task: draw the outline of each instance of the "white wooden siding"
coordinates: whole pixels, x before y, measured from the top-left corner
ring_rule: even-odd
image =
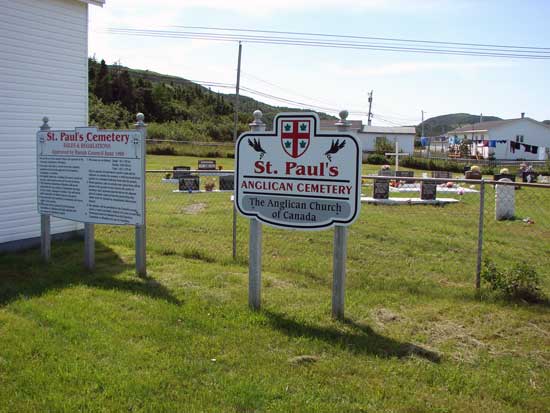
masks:
[[[0,243],[36,237],[40,235],[40,221],[36,209],[36,159],[35,136],[44,115],[50,117],[50,126],[55,129],[66,129],[87,125],[88,107],[87,54],[88,6],[85,2],[72,0],[0,0],[0,92]],[[52,218],[52,234],[80,229],[82,224]]]

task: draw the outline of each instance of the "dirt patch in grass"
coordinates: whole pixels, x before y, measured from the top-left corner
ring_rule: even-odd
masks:
[[[185,214],[195,215],[200,213],[204,211],[206,208],[206,204],[204,203],[195,203],[182,208],[181,212]]]
[[[429,343],[437,347],[444,346],[450,344],[453,349],[450,354],[450,357],[457,361],[466,362],[473,362],[477,357],[479,350],[489,350],[489,346],[485,343],[474,337],[471,332],[466,329],[463,325],[455,323],[451,321],[443,321],[429,325],[427,328],[427,332]]]
[[[373,310],[371,313],[372,317],[380,324],[383,325],[388,323],[395,322],[402,320],[402,317],[395,313],[385,308],[380,308]]]

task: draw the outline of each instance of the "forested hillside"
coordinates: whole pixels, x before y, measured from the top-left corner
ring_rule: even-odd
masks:
[[[451,130],[461,127],[466,126],[480,122],[480,115],[475,115],[464,113],[458,113],[454,114],[450,114],[433,117],[424,121],[424,136],[437,136],[445,133]],[[483,116],[483,121],[501,120],[501,118],[493,116]],[[422,126],[422,122],[416,127],[417,133],[420,137]]]
[[[233,102],[236,96],[218,93],[185,79],[144,70],[138,70],[116,65],[110,66],[103,61],[98,62],[94,59],[89,59],[89,74],[90,124],[103,128],[123,128],[134,122],[135,113],[143,112],[149,125],[148,136],[153,139],[170,139],[200,141],[229,141],[233,140],[234,110]],[[264,114],[264,122],[270,125],[275,114],[282,111],[299,111],[300,109],[272,106],[241,95],[239,117],[239,133],[249,129],[248,125],[252,120],[252,111],[259,108]],[[334,118],[324,114],[320,114],[322,118]]]

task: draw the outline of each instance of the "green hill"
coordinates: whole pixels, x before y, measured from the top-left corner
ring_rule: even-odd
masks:
[[[425,136],[437,136],[457,128],[480,122],[480,116],[464,113],[457,113],[455,114],[450,114],[433,117],[424,121],[424,132]],[[483,121],[501,120],[501,118],[494,116],[483,116]],[[419,136],[421,133],[422,123],[415,127]]]
[[[128,127],[134,120],[135,113],[143,112],[149,126],[148,133],[150,138],[198,141],[229,141],[233,140],[235,94],[218,93],[184,78],[162,74],[146,70],[133,69],[118,65],[107,65],[103,59],[100,63],[94,59],[89,59],[89,68],[90,124],[103,128],[113,128]],[[238,133],[249,130],[248,124],[252,121],[252,112],[259,108],[264,114],[264,121],[269,127],[275,114],[279,112],[305,110],[295,108],[272,106],[246,96],[240,96]],[[320,112],[320,118],[331,119],[337,118]]]

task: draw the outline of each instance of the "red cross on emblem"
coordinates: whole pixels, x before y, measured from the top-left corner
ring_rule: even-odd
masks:
[[[310,143],[310,120],[285,120],[283,119],[281,123],[281,143],[284,150],[288,155],[294,158],[297,158],[304,154],[308,148]]]

